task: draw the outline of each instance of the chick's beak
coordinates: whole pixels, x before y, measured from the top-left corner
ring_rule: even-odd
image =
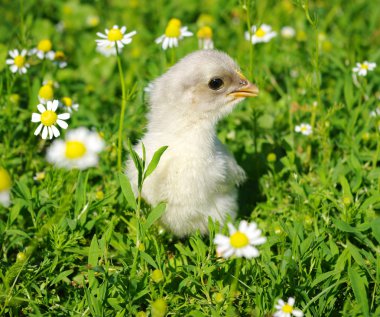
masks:
[[[240,74],[239,73],[240,77],[241,81],[240,80],[241,85],[238,89],[228,94],[236,98],[255,97],[258,95],[259,91],[258,87],[250,82],[243,76]]]

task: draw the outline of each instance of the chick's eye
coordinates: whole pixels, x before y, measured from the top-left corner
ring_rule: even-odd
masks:
[[[209,88],[213,90],[217,90],[223,87],[224,83],[222,79],[220,78],[214,78],[210,80],[208,84]]]

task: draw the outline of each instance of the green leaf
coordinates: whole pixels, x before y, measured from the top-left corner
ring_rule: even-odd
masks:
[[[353,233],[359,233],[357,229],[351,226],[347,223],[343,221],[338,219],[332,218],[332,220],[335,226],[340,230],[344,232]]]
[[[144,231],[148,230],[152,225],[152,224],[160,218],[165,211],[166,209],[166,204],[164,203],[160,203],[154,208],[152,210],[149,214],[146,221],[144,225]]]
[[[358,264],[362,267],[365,267],[366,265],[364,260],[361,254],[360,253],[359,249],[354,245],[348,241],[347,242],[347,248],[352,256],[356,262]]]
[[[375,194],[377,195],[372,195],[364,201],[360,208],[363,212],[367,213],[367,209],[372,208],[379,208],[380,206],[380,194]]]
[[[353,197],[352,195],[350,186],[345,176],[340,174],[339,181],[341,185],[343,190],[343,194],[344,196],[348,196],[351,200],[352,201],[353,201]]]
[[[380,242],[380,217],[378,218],[377,218],[371,222],[371,226],[372,232],[374,236],[378,242],[379,244]]]
[[[95,234],[92,239],[88,254],[88,262],[90,269],[88,271],[88,275],[89,285],[90,289],[94,284],[96,281],[95,277],[95,273],[91,268],[96,267],[98,263],[98,259],[100,256],[101,251],[99,247],[96,234]]]
[[[365,286],[368,285],[368,282],[364,275],[360,275],[356,268],[350,267],[348,269],[348,275],[351,282],[353,291],[357,302],[361,307],[362,312],[365,317],[369,316],[369,306],[367,294]]]
[[[156,269],[158,269],[158,265],[156,263],[150,255],[142,251],[140,253],[141,256],[145,261]]]
[[[118,176],[120,187],[121,185],[122,192],[128,203],[132,208],[136,210],[137,208],[136,200],[133,192],[132,187],[129,180],[126,175],[120,172],[118,172]]]
[[[128,140],[128,150],[136,168],[138,172],[138,187],[141,188],[142,186],[142,179],[144,168],[144,164],[142,160],[137,153],[133,148],[131,143],[129,139]]]
[[[75,217],[77,217],[83,209],[85,205],[86,201],[86,189],[88,178],[89,173],[87,171],[85,174],[81,172],[79,172],[77,183],[77,185],[75,195]]]
[[[71,270],[67,270],[62,272],[56,277],[55,277],[51,283],[52,285],[56,284],[67,277],[68,276],[73,273],[74,270],[70,269]]]
[[[155,170],[161,158],[161,157],[168,147],[169,146],[164,146],[160,148],[154,153],[154,154],[152,159],[149,164],[145,172],[144,176],[144,180]]]

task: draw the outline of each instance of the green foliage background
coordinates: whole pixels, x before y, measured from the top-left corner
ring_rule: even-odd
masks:
[[[272,316],[276,299],[294,296],[298,307],[308,316],[380,316],[380,169],[378,165],[380,147],[379,118],[369,114],[379,106],[380,80],[378,67],[364,78],[353,78],[354,63],[366,60],[380,63],[380,10],[377,1],[310,1],[308,11],[303,1],[158,1],[117,0],[81,1],[18,1],[2,0],[0,31],[0,164],[12,175],[12,207],[0,209],[0,316],[164,316],[166,311],[173,316]],[[121,54],[129,96],[125,121],[124,160],[127,156],[127,140],[136,141],[144,131],[147,104],[143,89],[150,81],[164,72],[172,63],[198,47],[197,37],[185,38],[175,50],[165,52],[153,41],[163,33],[167,22],[172,17],[179,18],[194,33],[205,23],[213,27],[215,48],[228,52],[241,65],[243,73],[260,87],[260,97],[244,102],[218,126],[220,136],[247,172],[249,179],[240,191],[240,217],[257,222],[268,240],[260,249],[261,257],[243,262],[239,277],[239,291],[232,304],[228,301],[231,283],[234,279],[236,261],[217,259],[212,241],[217,228],[210,222],[210,238],[196,234],[180,241],[152,222],[162,210],[143,205],[140,225],[123,178],[118,177],[116,165],[116,145],[121,93],[115,57],[106,58],[95,51],[96,33],[117,24],[139,32]],[[80,172],[57,169],[45,162],[45,152],[50,143],[32,135],[37,125],[30,122],[31,114],[36,110],[38,90],[45,79],[57,80],[56,98],[70,96],[81,105],[69,122],[69,129],[85,125],[102,133],[108,146],[101,156],[99,167]],[[69,67],[61,70],[47,62],[33,64],[25,76],[13,75],[5,64],[9,49],[34,48],[45,37],[52,41],[54,50],[63,50],[68,58]],[[293,39],[284,39],[279,35],[268,43],[253,46],[243,38],[249,16],[250,24],[269,24],[278,32],[287,24],[298,32]],[[308,137],[294,133],[294,127],[302,122],[312,123],[314,133]],[[136,247],[136,228],[143,227],[143,243]],[[39,182],[33,179],[37,172],[45,172],[45,178]],[[152,278],[153,270],[162,271],[163,279]],[[275,161],[266,160],[269,153],[276,153]]]

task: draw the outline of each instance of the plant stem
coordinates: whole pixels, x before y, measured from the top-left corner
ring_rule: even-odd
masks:
[[[235,267],[235,271],[234,278],[231,284],[229,300],[230,305],[232,305],[233,302],[235,297],[235,294],[238,289],[239,276],[240,274],[242,263],[242,258],[237,258],[236,260]]]
[[[120,78],[120,80],[122,92],[121,109],[119,122],[118,137],[118,144],[117,161],[117,165],[118,171],[121,171],[122,163],[122,149],[123,145],[122,140],[123,130],[124,118],[126,106],[126,90],[123,71],[121,61],[120,53],[118,48],[116,44],[117,58],[118,67]]]

